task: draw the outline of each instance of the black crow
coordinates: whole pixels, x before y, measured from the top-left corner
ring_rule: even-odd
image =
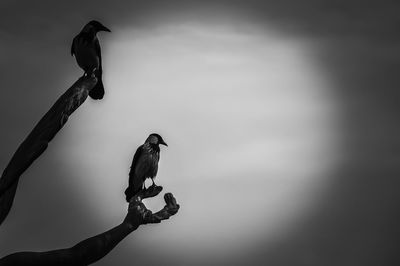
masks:
[[[154,133],[149,135],[144,144],[139,147],[134,155],[129,174],[129,185],[125,192],[127,202],[137,193],[141,190],[145,188],[145,182],[146,178],[151,178],[154,186],[154,178],[156,177],[158,169],[158,165],[160,154],[160,150],[159,146],[160,144],[168,146],[159,134]]]
[[[112,32],[98,21],[93,20],[86,24],[81,31],[73,40],[71,48],[71,55],[75,55],[76,60],[78,64],[84,71],[86,75],[90,75],[94,73],[98,80],[94,88],[89,92],[89,96],[93,99],[102,99],[104,95],[104,89],[102,81],[102,68],[101,51],[99,41],[97,37],[97,32],[102,31]]]

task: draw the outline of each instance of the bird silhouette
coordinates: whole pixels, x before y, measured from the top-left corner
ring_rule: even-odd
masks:
[[[104,26],[98,21],[92,20],[84,26],[80,33],[74,38],[72,43],[71,50],[71,55],[74,55],[78,64],[84,71],[84,75],[89,75],[94,74],[98,80],[94,88],[89,92],[89,96],[93,99],[102,99],[104,96],[104,89],[102,81],[102,69],[101,50],[98,38],[97,37],[97,33],[100,31],[112,32],[108,28]]]
[[[127,202],[137,193],[141,190],[145,188],[145,182],[146,178],[151,178],[154,186],[154,178],[156,177],[158,169],[158,164],[160,156],[160,149],[159,144],[163,145],[168,146],[159,134],[154,133],[149,135],[144,144],[141,145],[136,151],[133,158],[129,174],[129,185],[125,192]]]

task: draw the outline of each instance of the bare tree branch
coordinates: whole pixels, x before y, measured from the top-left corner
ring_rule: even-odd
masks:
[[[168,219],[179,211],[179,206],[171,193],[164,194],[166,204],[163,209],[153,214],[142,202],[143,199],[156,196],[162,191],[162,187],[153,185],[147,189],[140,191],[137,195],[133,196],[129,204],[128,213],[121,224],[101,234],[85,240],[70,248],[55,250],[44,252],[17,252],[4,257],[0,261],[0,266],[11,265],[88,265],[100,259],[110,252],[117,244],[129,234],[143,224],[155,223],[159,223],[163,220]],[[0,224],[4,221],[10,210],[14,199],[19,179],[23,173],[46,149],[49,143],[63,126],[67,122],[68,118],[86,99],[90,91],[98,81],[95,77],[82,77],[71,86],[56,102],[38,123],[24,141],[20,145],[2,174],[0,181]]]
[[[23,173],[46,149],[49,143],[63,126],[67,122],[68,118],[86,99],[90,90],[97,84],[97,78],[87,76],[79,79],[62,95],[38,123],[24,141],[20,145],[2,174],[0,181],[0,225],[7,216],[11,208],[16,191],[19,179]]]
[[[0,266],[17,265],[39,265],[43,266],[52,265],[88,265],[97,261],[106,255],[123,239],[132,232],[136,230],[141,224],[155,223],[159,223],[163,220],[168,219],[173,215],[177,213],[180,207],[171,193],[164,194],[166,204],[164,208],[154,214],[142,203],[142,199],[157,196],[163,188],[155,185],[147,189],[140,192],[131,199],[128,209],[128,213],[121,224],[103,233],[85,240],[70,248],[66,249],[55,250],[44,252],[20,252],[8,255],[0,260]]]

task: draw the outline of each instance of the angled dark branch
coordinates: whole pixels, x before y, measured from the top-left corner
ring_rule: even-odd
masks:
[[[180,207],[171,193],[164,194],[166,205],[162,210],[153,214],[142,202],[142,199],[156,196],[162,191],[162,187],[156,186],[152,186],[149,188],[140,192],[131,199],[128,209],[128,213],[122,223],[111,229],[105,232],[85,240],[70,248],[55,250],[44,252],[22,252],[14,253],[0,259],[0,265],[4,266],[13,265],[39,265],[43,266],[52,265],[89,265],[99,260],[109,253],[119,242],[132,232],[136,230],[141,224],[155,223],[159,223],[163,220],[168,219],[173,215],[177,213]]]
[[[139,192],[130,200],[128,216],[131,213],[136,216],[141,217],[141,220],[137,222],[138,224],[159,223],[163,220],[169,219],[172,215],[176,214],[179,209],[179,204],[177,204],[175,199],[171,193],[167,193],[163,196],[166,203],[163,209],[153,214],[152,211],[148,210],[142,202],[142,198],[143,199],[156,196],[164,189],[160,186],[153,185],[148,188]]]
[[[97,78],[93,77],[82,77],[74,83],[56,102],[37,124],[32,131],[20,145],[2,174],[0,181],[0,225],[7,216],[11,208],[16,191],[19,179],[23,173],[46,149],[48,144],[67,121],[69,116],[85,101],[90,91],[97,83]]]

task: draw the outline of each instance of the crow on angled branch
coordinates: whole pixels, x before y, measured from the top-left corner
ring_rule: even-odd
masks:
[[[102,81],[102,68],[101,51],[99,41],[96,34],[100,31],[112,32],[98,21],[93,20],[86,24],[81,31],[73,40],[71,48],[71,55],[75,55],[76,60],[78,64],[84,71],[84,75],[89,75],[94,74],[98,80],[96,86],[89,92],[89,96],[93,99],[102,99],[104,95],[104,89]]]
[[[158,169],[158,164],[160,155],[160,151],[159,144],[163,145],[168,146],[159,134],[154,133],[149,135],[144,144],[139,147],[134,155],[131,167],[129,174],[129,185],[125,192],[127,202],[137,193],[144,188],[146,178],[151,178],[154,186],[154,178],[156,177]]]

